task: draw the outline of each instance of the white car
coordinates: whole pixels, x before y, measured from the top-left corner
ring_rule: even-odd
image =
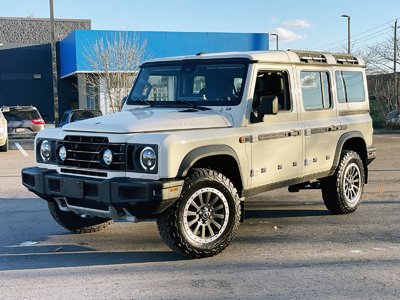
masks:
[[[7,121],[2,112],[4,111],[5,112],[9,110],[4,107],[0,109],[0,152],[6,152],[8,149],[8,134]]]
[[[269,51],[259,52],[206,54],[153,60],[143,64],[122,112],[66,125],[60,128],[39,132],[36,138],[36,167],[22,169],[22,182],[27,188],[47,201],[51,214],[60,225],[74,232],[92,232],[106,226],[110,219],[140,220],[156,219],[160,234],[168,246],[179,254],[193,258],[207,257],[219,253],[229,245],[243,216],[246,197],[286,186],[292,193],[304,189],[320,189],[325,206],[334,214],[345,214],[355,211],[360,202],[368,175],[368,165],[375,157],[376,150],[372,144],[372,121],[370,115],[364,62],[360,59],[347,54],[335,54],[300,51]]]

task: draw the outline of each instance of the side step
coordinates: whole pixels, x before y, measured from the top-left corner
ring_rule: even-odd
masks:
[[[299,184],[289,186],[288,189],[289,192],[294,193],[299,192],[299,190],[314,189],[321,189],[320,182],[318,181],[314,181],[312,182],[307,182]]]

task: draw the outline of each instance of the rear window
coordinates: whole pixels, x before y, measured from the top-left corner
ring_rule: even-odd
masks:
[[[40,119],[41,117],[38,111],[34,109],[10,109],[10,111],[8,112],[4,112],[4,115],[8,122],[13,121],[18,121],[31,120]]]

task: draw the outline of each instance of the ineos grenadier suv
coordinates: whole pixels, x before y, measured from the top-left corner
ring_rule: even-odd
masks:
[[[375,157],[376,150],[372,145],[372,129],[364,64],[362,60],[347,54],[333,54],[290,50],[259,52],[206,54],[152,60],[143,64],[121,112],[65,125],[61,128],[44,130],[38,133],[35,142],[37,167],[22,169],[22,182],[28,189],[47,201],[51,214],[59,224],[74,232],[90,232],[98,230],[108,224],[111,219],[124,219],[133,221],[156,219],[161,237],[171,249],[187,257],[200,258],[214,255],[222,251],[231,242],[243,215],[245,198],[255,194],[287,186],[292,193],[307,188],[321,189],[323,202],[332,214],[347,214],[355,211],[362,198],[364,186],[368,179],[368,165]]]

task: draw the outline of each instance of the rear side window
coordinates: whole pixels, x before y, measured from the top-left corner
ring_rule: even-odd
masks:
[[[316,72],[303,71],[301,74],[301,83],[303,103],[304,109],[306,110],[327,109],[331,107],[331,103],[330,86],[329,77],[327,72]]]
[[[364,85],[363,76],[362,72],[352,71],[336,71],[335,76],[336,74],[336,82],[338,98],[338,103],[353,102],[365,102],[365,90]]]

